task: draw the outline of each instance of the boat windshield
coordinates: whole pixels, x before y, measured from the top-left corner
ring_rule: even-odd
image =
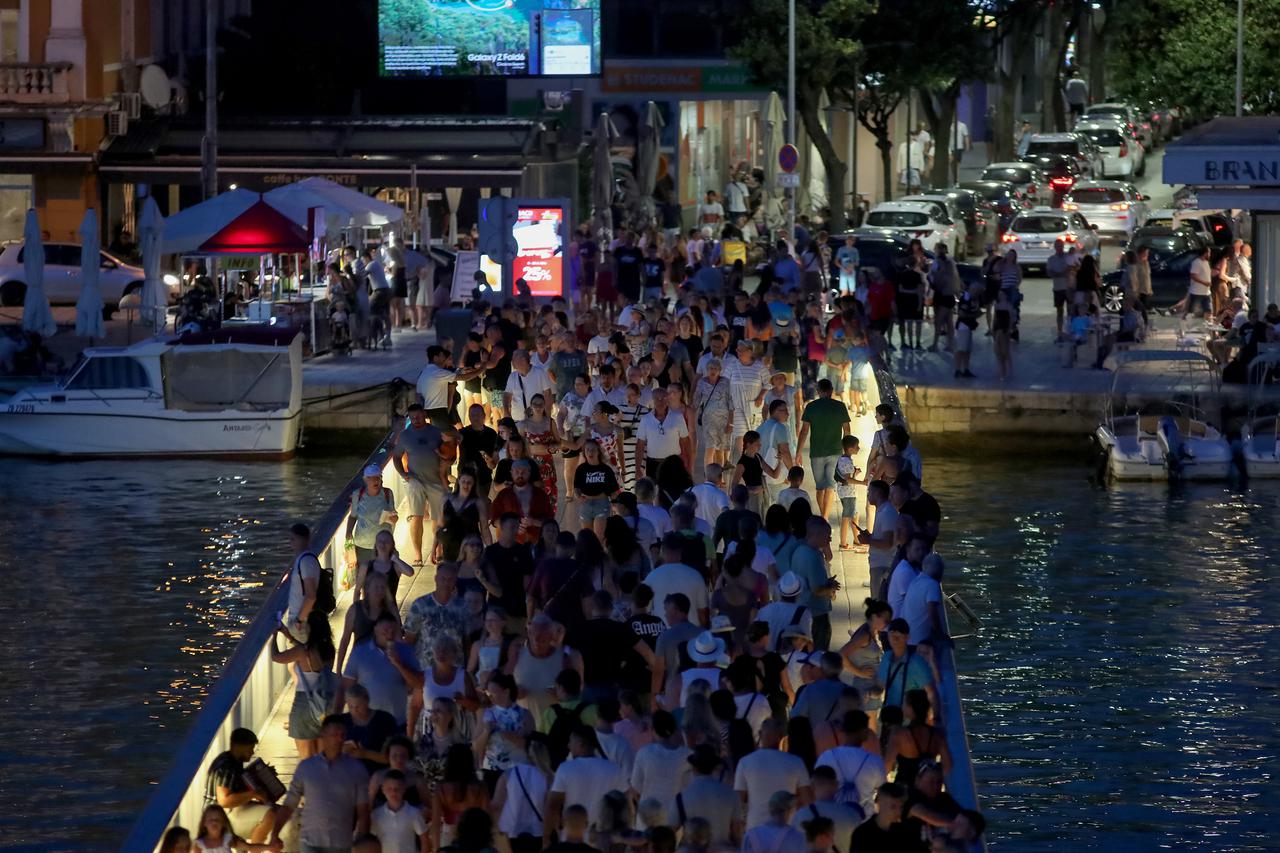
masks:
[[[1187,357],[1149,358],[1118,362],[1109,399],[1109,410],[1114,417],[1123,414],[1174,414],[1202,417],[1199,404],[1202,396],[1217,391],[1221,384],[1216,368],[1207,358],[1198,358],[1187,352]]]
[[[95,355],[87,358],[83,353],[59,384],[66,390],[95,390],[150,389],[151,382],[146,370],[138,359],[123,355]]]

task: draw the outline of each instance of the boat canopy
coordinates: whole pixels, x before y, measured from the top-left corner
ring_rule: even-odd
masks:
[[[301,392],[294,384],[300,381],[300,372],[296,363],[300,358],[300,342],[296,341],[288,347],[264,348],[247,348],[242,345],[222,344],[172,347],[161,358],[166,408],[187,411],[272,411],[290,409]]]

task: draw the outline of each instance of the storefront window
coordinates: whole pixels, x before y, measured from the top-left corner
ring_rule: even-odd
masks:
[[[26,211],[33,206],[31,176],[13,175],[0,175],[0,241],[20,240],[23,235]]]

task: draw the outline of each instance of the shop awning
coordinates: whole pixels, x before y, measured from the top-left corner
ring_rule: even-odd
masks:
[[[341,117],[269,119],[227,119],[219,128],[219,173],[222,181],[264,191],[312,177],[322,177],[351,190],[363,186],[476,187],[519,187],[527,162],[539,162],[541,121],[508,117],[441,116],[437,117]],[[111,141],[100,155],[100,174],[109,181],[200,185],[201,124],[186,120],[162,119],[131,123],[128,133]]]
[[[199,247],[198,253],[214,255],[251,255],[305,253],[309,250],[309,241],[305,231],[282,213],[263,201],[258,201],[251,206]]]

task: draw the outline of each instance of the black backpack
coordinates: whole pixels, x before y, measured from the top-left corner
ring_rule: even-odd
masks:
[[[335,590],[335,574],[332,568],[321,565],[317,582],[316,600],[312,608],[326,615],[332,614],[336,609],[337,604]],[[319,557],[315,553],[307,551],[300,555],[295,561],[295,570],[299,565],[302,559],[309,556],[315,558],[319,563]]]
[[[554,721],[547,735],[547,746],[553,769],[558,768],[568,757],[569,751],[568,744],[570,735],[581,723],[581,716],[588,704],[580,700],[578,705],[572,708],[566,708],[557,703],[551,706],[554,717]]]

